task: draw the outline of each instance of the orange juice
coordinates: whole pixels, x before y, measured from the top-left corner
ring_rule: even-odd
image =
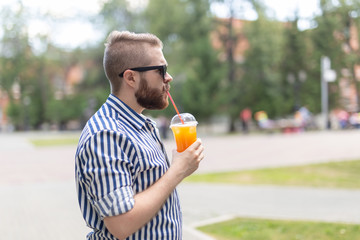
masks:
[[[172,125],[171,128],[173,132],[176,142],[177,146],[177,150],[178,152],[182,152],[186,149],[193,143],[195,142],[197,138],[196,131],[196,124],[178,124],[176,125]]]

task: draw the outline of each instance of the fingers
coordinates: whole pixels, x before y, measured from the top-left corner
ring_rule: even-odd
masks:
[[[199,161],[203,160],[204,156],[204,147],[202,144],[198,149],[199,153],[198,160]]]
[[[200,138],[198,138],[189,148],[196,150],[197,149],[201,146],[202,146],[202,142]]]
[[[200,162],[202,159],[203,161],[204,155],[204,145],[203,147],[202,142],[200,138],[198,138],[191,147],[193,148],[195,156],[197,161]]]
[[[204,157],[204,147],[200,138],[198,138],[193,144],[188,147],[185,151],[181,153],[177,152],[178,151],[174,149],[173,152],[173,156],[175,156],[177,154],[190,154],[194,156],[192,157],[198,161],[201,161]]]

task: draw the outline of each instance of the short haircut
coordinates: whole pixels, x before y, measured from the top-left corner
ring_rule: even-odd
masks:
[[[113,88],[120,88],[121,82],[119,78],[119,74],[127,69],[136,67],[140,67],[145,66],[150,64],[151,58],[147,54],[147,47],[159,47],[162,49],[163,45],[160,39],[154,35],[149,33],[135,33],[127,31],[112,31],[109,35],[105,44],[104,58],[103,62],[105,73]]]

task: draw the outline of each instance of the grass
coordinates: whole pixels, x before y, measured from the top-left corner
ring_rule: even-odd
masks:
[[[77,144],[79,140],[78,137],[62,137],[60,138],[45,138],[33,139],[29,139],[29,140],[34,146],[39,147],[55,146],[70,145],[75,145]]]
[[[187,178],[187,181],[192,182],[223,183],[249,185],[253,184],[272,185],[295,186],[322,187],[329,188],[343,188],[356,189],[360,188],[360,180],[359,176],[360,168],[360,160],[355,160],[353,161],[329,162],[328,163],[314,164],[298,166],[250,170],[231,172],[214,173],[204,174],[196,174]]]
[[[236,184],[258,184],[290,186],[298,186],[360,189],[360,179],[358,174],[360,171],[360,160],[348,161],[332,162],[299,166],[250,170],[243,171],[203,174],[191,175],[186,181],[195,182],[221,183]],[[360,239],[360,225],[351,224],[333,223],[302,221],[278,220],[243,218],[237,218],[232,220],[200,227],[198,229],[218,240],[233,240],[237,239],[246,240],[345,240]]]
[[[197,228],[218,240],[264,240],[346,240],[351,240],[360,239],[360,225],[351,224],[331,223],[300,221],[289,221],[277,220],[261,219],[241,218],[237,218],[232,220],[201,227]]]

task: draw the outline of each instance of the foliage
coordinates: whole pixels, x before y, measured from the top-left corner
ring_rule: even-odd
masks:
[[[24,123],[24,112],[22,111],[22,107],[19,103],[11,102],[10,103],[7,109],[6,110],[7,115],[9,116],[12,122],[15,126],[22,126]]]
[[[278,22],[269,21],[261,17],[260,17],[255,22],[250,22],[246,25],[245,34],[251,44],[251,48],[245,53],[245,62],[243,65],[244,72],[243,79],[244,83],[242,83],[243,89],[243,95],[241,103],[243,108],[249,106],[255,111],[265,110],[271,117],[279,116],[284,113],[282,111],[283,107],[281,103],[283,102],[282,94],[279,94],[279,88],[281,85],[280,64],[283,57],[283,52],[280,50],[283,45],[283,29]],[[239,112],[241,108],[237,110]]]
[[[46,104],[46,90],[48,87],[45,82],[44,63],[41,58],[37,58],[34,54],[31,48],[26,28],[26,20],[27,12],[20,3],[18,11],[12,12],[8,9],[4,9],[3,22],[4,36],[2,40],[2,54],[0,60],[1,78],[0,84],[10,96],[10,105],[7,112],[10,118],[17,129],[28,129],[31,125],[36,127],[44,121],[44,104]]]
[[[105,30],[104,33],[107,36],[111,31],[116,30],[127,30],[131,31],[140,30],[145,30],[141,29],[142,23],[139,17],[138,13],[129,10],[128,1],[124,0],[110,0],[108,1],[103,1],[103,5],[99,14],[96,18],[94,22],[96,22],[101,28]]]
[[[207,120],[213,115],[218,106],[218,98],[219,88],[222,72],[222,67],[218,60],[216,51],[212,48],[210,40],[210,33],[213,28],[213,23],[210,13],[210,6],[208,0],[194,1],[169,0],[165,2],[158,0],[151,0],[145,13],[145,17],[154,20],[148,23],[149,30],[159,36],[164,42],[165,46],[164,50],[165,56],[168,60],[174,78],[172,85],[172,91],[180,110],[193,113],[198,120]],[[157,11],[161,6],[162,12]]]
[[[332,62],[332,68],[336,70],[338,78],[347,79],[349,85],[352,84],[355,86],[355,92],[357,96],[357,108],[359,108],[359,99],[360,89],[359,80],[356,76],[355,69],[360,59],[360,50],[358,46],[359,38],[358,28],[360,30],[359,7],[360,3],[357,1],[339,1],[336,5],[333,1],[327,0],[320,0],[320,6],[323,14],[314,19],[318,27],[313,31],[312,38],[316,51],[314,53],[318,60],[317,65],[320,61],[320,56],[328,56]],[[330,83],[330,108],[343,107],[344,99],[340,99],[339,96],[338,82]],[[356,111],[359,109],[346,109],[350,111]],[[347,69],[346,74],[345,75],[343,69]]]
[[[360,1],[340,0],[336,2],[329,0],[319,0],[321,10],[321,14],[313,19],[314,28],[301,32],[296,25],[301,20],[297,17],[287,23],[281,23],[267,16],[267,10],[260,0],[245,1],[252,6],[259,17],[253,21],[241,21],[245,24],[241,31],[232,24],[236,16],[241,15],[242,9],[231,0],[166,0],[150,0],[147,5],[132,9],[126,0],[102,1],[101,12],[89,19],[96,27],[103,30],[104,40],[111,30],[128,30],[138,32],[153,32],[164,42],[164,54],[169,64],[169,72],[173,77],[171,92],[180,110],[193,113],[200,121],[206,121],[217,115],[226,115],[230,120],[229,131],[235,131],[234,124],[242,108],[249,107],[252,111],[265,110],[271,118],[279,118],[293,114],[298,107],[305,106],[315,114],[320,112],[320,58],[325,55],[330,58],[338,76],[348,79],[349,84],[355,86],[359,106],[360,84],[356,76],[355,68],[360,60],[359,40],[360,36]],[[10,120],[16,129],[39,129],[45,123],[65,124],[70,121],[75,120],[82,122],[102,104],[110,92],[109,85],[104,73],[102,64],[104,47],[103,43],[69,51],[55,47],[47,35],[40,35],[35,37],[42,47],[41,52],[35,49],[28,31],[29,13],[19,1],[18,8],[5,8],[1,10],[0,70],[0,87],[8,94],[10,102],[7,111]],[[63,85],[71,68],[78,66],[83,69],[83,80],[73,86],[72,91],[67,91]],[[329,84],[331,109],[346,105],[345,100],[340,98],[339,81]],[[210,11],[211,2],[222,2],[228,7],[231,19],[217,19]],[[150,111],[145,113],[155,116],[161,115],[172,116],[176,112],[170,107],[164,111]],[[236,47],[239,42],[249,44],[241,59],[236,58],[238,53]],[[343,75],[344,69],[348,69],[348,76]]]
[[[51,99],[47,106],[48,108],[46,112],[48,120],[53,123],[58,123],[63,124],[71,120],[77,119],[81,118],[83,110],[85,105],[82,100],[80,96],[77,96],[73,97],[66,97],[63,99],[59,100],[55,99]],[[68,107],[71,106],[73,107]]]
[[[299,30],[297,26],[299,20],[297,16],[294,20],[289,23],[289,26],[285,26],[284,33],[284,38],[285,42],[284,45],[287,50],[284,54],[281,64],[281,78],[282,86],[281,90],[283,95],[284,102],[282,110],[282,114],[290,114],[298,110],[302,106],[306,105],[311,111],[315,109],[321,109],[315,106],[320,101],[315,97],[319,96],[320,86],[318,79],[312,79],[310,73],[311,67],[309,59],[312,59],[311,50],[310,52],[311,46],[308,40],[309,39],[308,32]],[[312,89],[311,94],[304,89],[308,86]],[[309,84],[313,82],[316,84]]]

